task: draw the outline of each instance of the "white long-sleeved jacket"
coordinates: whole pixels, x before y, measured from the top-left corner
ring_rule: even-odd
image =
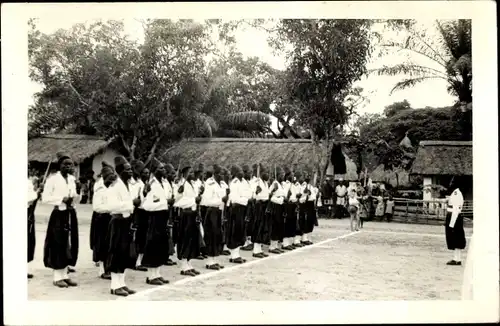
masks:
[[[108,209],[111,214],[122,214],[122,216],[126,218],[130,216],[133,212],[134,208],[133,201],[136,197],[135,191],[134,187],[127,188],[123,181],[119,178],[108,188],[107,197],[107,201]]]
[[[277,181],[274,181],[270,187],[271,192],[274,188],[276,184],[277,188],[277,189],[273,194],[271,198],[271,202],[276,203],[274,204],[282,205],[284,201],[286,194],[284,190],[282,185]]]
[[[232,204],[237,204],[245,206],[248,204],[249,197],[248,196],[248,191],[247,187],[250,188],[250,187],[249,183],[245,180],[242,179],[241,182],[238,178],[234,178],[231,182],[229,186],[230,191],[229,198]]]
[[[200,205],[208,207],[216,207],[220,208],[223,204],[222,199],[225,195],[225,191],[220,184],[216,182],[216,181],[212,176],[205,181],[204,187],[205,189],[201,199]]]
[[[109,188],[105,187],[102,177],[95,183],[94,187],[94,191],[93,198],[92,202],[93,210],[94,211],[98,213],[109,213],[107,196],[108,196],[108,189]]]
[[[49,205],[58,206],[59,210],[66,210],[68,206],[64,203],[62,201],[64,197],[73,197],[75,202],[77,196],[75,178],[68,174],[67,181],[60,172],[57,172],[46,181],[42,195],[42,202]]]
[[[264,182],[262,179],[258,178],[257,179],[255,182],[255,187],[253,193],[253,197],[258,201],[265,201],[269,200],[270,190],[267,182]],[[258,185],[261,189],[261,192],[258,194],[256,194],[256,189]]]
[[[194,211],[196,211],[196,200],[197,194],[195,186],[191,183],[183,179],[178,183],[176,190],[176,196],[175,194],[176,201],[173,207],[178,207],[182,209],[186,209],[190,208]],[[184,186],[184,190],[182,194],[177,191],[182,186]]]
[[[297,195],[302,193],[302,188],[300,184],[301,183],[296,182],[294,183],[293,183],[291,187],[292,193],[290,199],[291,202],[295,203],[300,200],[297,197]]]
[[[162,182],[158,181],[156,177],[152,176],[150,183],[151,189],[147,194],[143,202],[143,208],[147,211],[157,211],[168,210],[168,201],[169,197],[167,197],[167,191],[164,189],[166,185]]]
[[[451,195],[448,200],[448,204],[447,211],[452,213],[450,222],[449,226],[453,228],[455,224],[459,214],[460,214],[463,206],[464,202],[463,196],[460,190],[456,188]]]

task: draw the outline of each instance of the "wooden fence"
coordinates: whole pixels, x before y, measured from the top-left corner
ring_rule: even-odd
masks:
[[[403,223],[429,224],[432,225],[443,225],[446,217],[446,211],[447,203],[443,200],[423,200],[400,198],[394,198],[394,212],[393,221]],[[462,214],[464,217],[464,225],[468,227],[472,227],[473,213],[473,204],[472,200],[466,200],[462,209]],[[321,217],[330,217],[332,205],[329,203],[318,210]],[[378,221],[379,217],[374,217],[374,221]]]
[[[393,220],[399,222],[408,223],[431,224],[444,224],[446,213],[447,203],[443,200],[421,200],[398,198],[394,198],[395,203]],[[464,217],[464,226],[472,226],[473,214],[473,202],[470,200],[465,200],[461,215]]]

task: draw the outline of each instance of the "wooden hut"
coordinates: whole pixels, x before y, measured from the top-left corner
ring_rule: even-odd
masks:
[[[421,141],[418,148],[415,160],[412,166],[411,175],[419,175],[423,177],[424,196],[424,200],[431,200],[437,195],[431,191],[425,191],[425,188],[434,185],[439,185],[448,188],[452,178],[461,178],[461,190],[466,200],[472,199],[472,189],[473,173],[472,166],[473,158],[471,141],[428,141]]]
[[[93,170],[97,175],[101,168],[101,163],[104,159],[112,165],[115,156],[119,155],[119,151],[112,147],[112,140],[107,140],[94,136],[70,134],[55,134],[51,135],[46,135],[28,140],[28,160],[31,167],[39,172],[43,173],[50,161],[55,169],[56,153],[61,151],[71,156],[75,164],[75,177],[79,178],[81,174]]]

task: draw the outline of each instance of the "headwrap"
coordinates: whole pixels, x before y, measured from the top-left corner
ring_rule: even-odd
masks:
[[[159,160],[154,157],[153,157],[151,161],[151,168],[152,172],[155,172],[160,168],[164,166]]]
[[[106,179],[109,176],[115,173],[114,169],[110,164],[105,161],[104,160],[101,164],[102,166],[101,173],[102,179]]]
[[[169,172],[175,172],[175,169],[173,165],[169,163],[166,163],[165,166],[166,171]]]
[[[58,163],[58,165],[62,165],[60,164],[66,159],[71,159],[71,157],[67,154],[63,152],[57,152],[56,155]]]
[[[123,166],[129,162],[122,156],[118,156],[114,158],[115,169],[117,173],[121,173],[125,167]]]
[[[214,164],[213,167],[213,173],[216,174],[221,174],[223,173],[223,169],[225,169],[216,164]]]
[[[231,174],[233,177],[237,175],[235,174],[239,174],[237,173],[242,171],[242,170],[238,165],[234,165],[232,166],[231,167]]]
[[[259,164],[253,164],[252,166],[252,170],[254,175],[257,175],[257,172]],[[260,170],[262,170],[261,168]]]
[[[250,167],[248,164],[246,164],[242,166],[242,171],[245,173],[251,172]]]
[[[194,172],[199,173],[203,173],[205,169],[204,165],[203,163],[199,163],[197,169],[196,167],[196,171]]]
[[[186,166],[181,169],[181,174],[184,174],[188,172],[191,168],[191,166]]]
[[[141,161],[137,159],[135,159],[130,162],[130,163],[134,173],[139,174],[140,174],[145,167],[145,164]]]

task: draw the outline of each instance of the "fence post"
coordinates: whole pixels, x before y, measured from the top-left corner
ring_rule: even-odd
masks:
[[[406,201],[406,222],[408,222],[409,218],[409,201]]]

